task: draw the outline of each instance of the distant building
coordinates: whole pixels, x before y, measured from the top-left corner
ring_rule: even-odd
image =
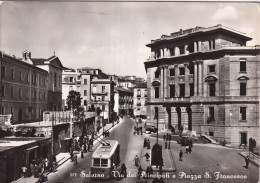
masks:
[[[115,95],[114,100],[115,98],[114,112],[118,113],[116,114],[120,114],[124,115],[126,114],[128,115],[132,115],[133,113],[133,90],[123,88],[119,87],[115,87],[114,89],[115,91]]]
[[[5,115],[12,114],[12,123],[22,123],[42,120],[42,115],[43,111],[48,110],[61,110],[61,75],[63,67],[58,57],[53,56],[48,59],[35,59],[31,58],[31,53],[28,51],[24,51],[22,59],[16,58],[15,56],[11,56],[4,53],[0,52],[1,56],[0,61],[1,59],[1,102],[0,111],[1,115]]]
[[[138,116],[145,117],[147,116],[146,106],[147,94],[147,84],[145,83],[140,83],[136,85],[133,90],[134,91],[133,102],[134,116]]]
[[[241,32],[219,25],[210,28],[197,27],[172,33],[171,35],[162,35],[160,39],[153,40],[146,46],[151,48],[151,57],[144,63],[147,73],[147,89],[148,93],[147,106],[147,113],[148,117],[147,122],[156,124],[156,116],[158,112],[159,129],[166,129],[184,127],[184,131],[189,132],[208,135],[218,141],[225,141],[233,145],[238,146],[244,144],[248,145],[249,138],[254,138],[260,142],[259,135],[259,104],[260,74],[260,46],[246,46],[246,42],[252,39]]]
[[[91,99],[88,104],[88,109],[99,108],[100,111],[101,109],[101,116],[103,116],[104,123],[110,123],[110,118],[114,108],[114,83],[112,80],[108,79],[93,79],[91,82]]]

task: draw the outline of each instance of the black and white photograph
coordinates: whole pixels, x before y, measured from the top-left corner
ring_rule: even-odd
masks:
[[[40,1],[0,1],[0,183],[108,183],[192,183],[260,183],[260,120],[259,115],[260,85],[260,1],[108,1]]]

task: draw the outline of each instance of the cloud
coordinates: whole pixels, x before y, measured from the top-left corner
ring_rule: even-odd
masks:
[[[231,6],[226,6],[222,8],[217,10],[213,16],[212,15],[212,20],[220,21],[227,20],[234,20],[238,18],[238,10]]]

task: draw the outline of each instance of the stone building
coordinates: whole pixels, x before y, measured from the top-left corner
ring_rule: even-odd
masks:
[[[101,111],[101,115],[103,119],[103,125],[107,123],[110,123],[111,114],[113,113],[114,105],[114,83],[112,80],[108,79],[93,79],[91,82],[91,99],[89,102],[89,107],[93,109],[93,108],[97,109],[98,107]]]
[[[151,57],[144,63],[147,74],[147,89],[148,93],[147,108],[148,122],[156,125],[156,114],[158,113],[159,128],[164,129],[184,127],[184,131],[189,132],[208,135],[219,141],[225,140],[233,145],[238,146],[242,144],[248,144],[249,138],[253,137],[259,141],[259,115],[260,55],[260,46],[246,46],[246,42],[252,39],[240,32],[221,25],[211,27],[197,27],[172,33],[169,35],[162,35],[160,39],[153,40],[146,46],[151,48]]]
[[[31,53],[28,51],[24,51],[21,59],[1,52],[1,96],[1,115],[12,115],[12,123],[22,123],[42,120],[42,115],[43,111],[48,110],[59,110],[61,107],[61,77],[62,65],[57,56],[53,56],[48,59],[35,59],[31,58]]]
[[[107,75],[102,72],[103,71],[99,69],[95,69],[88,67],[82,67],[84,68],[74,69],[70,69],[66,68],[63,70],[62,77],[62,99],[63,107],[65,110],[67,106],[66,101],[69,91],[73,90],[81,93],[82,101],[81,106],[82,106],[87,110],[88,103],[91,99],[91,83],[92,79],[105,78],[107,78]]]
[[[115,87],[114,90],[114,102],[115,100],[114,108],[114,112],[118,113],[116,114],[128,115],[132,115],[133,113],[133,90],[129,89],[127,89],[120,87]]]
[[[145,117],[147,116],[146,106],[147,94],[147,84],[145,83],[140,83],[136,85],[133,90],[134,92],[133,100],[134,116],[138,116]]]

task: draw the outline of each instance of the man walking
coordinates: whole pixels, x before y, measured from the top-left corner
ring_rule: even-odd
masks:
[[[182,161],[183,154],[182,150],[180,150],[179,155],[179,161],[183,162]]]
[[[245,158],[246,165],[245,168],[248,168],[249,162],[249,157],[247,155]]]

